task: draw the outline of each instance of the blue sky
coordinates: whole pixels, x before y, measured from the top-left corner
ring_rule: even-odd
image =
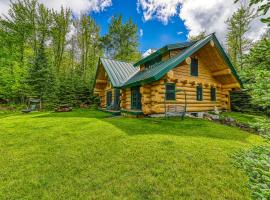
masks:
[[[95,19],[97,24],[101,27],[101,34],[104,35],[108,30],[109,23],[111,16],[115,15],[122,14],[124,22],[125,21],[132,17],[133,22],[137,25],[139,30],[142,29],[144,34],[139,38],[139,49],[143,52],[150,48],[159,48],[167,44],[186,41],[188,32],[182,20],[177,16],[171,18],[167,25],[157,19],[149,20],[151,21],[145,21],[143,18],[143,14],[141,10],[138,14],[136,3],[137,5],[137,0],[114,0],[112,6],[107,8],[103,11],[98,13],[91,13],[90,15]],[[176,33],[183,32],[180,34]]]
[[[218,39],[224,45],[226,41],[227,27],[225,21],[238,9],[240,5],[239,3],[235,4],[233,0],[37,0],[44,5],[59,12],[62,6],[70,8],[75,16],[78,16],[82,13],[88,13],[94,18],[101,29],[101,34],[103,35],[107,32],[110,19],[114,15],[122,14],[124,21],[128,20],[131,16],[138,29],[143,30],[143,34],[139,39],[139,49],[143,52],[151,48],[159,48],[170,43],[182,42],[187,40],[187,35],[197,35],[204,30],[208,34],[215,32]],[[261,35],[268,30],[266,24],[261,23],[259,17],[250,23],[250,30],[245,34],[248,39],[255,41],[259,39]],[[8,11],[10,0],[0,0],[0,16],[4,14],[8,14]],[[270,15],[270,10],[267,14]],[[180,34],[176,33],[183,32]]]

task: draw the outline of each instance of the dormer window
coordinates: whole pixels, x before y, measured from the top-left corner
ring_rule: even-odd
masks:
[[[145,63],[144,68],[145,66],[145,70],[146,69],[155,64],[161,61],[162,60],[162,56],[160,56],[162,55],[158,56],[155,58],[154,58],[151,60]]]
[[[198,59],[192,58],[191,59],[190,70],[191,76],[198,76]]]

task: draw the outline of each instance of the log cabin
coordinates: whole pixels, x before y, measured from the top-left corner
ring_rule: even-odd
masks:
[[[230,91],[235,90],[241,90],[242,84],[237,73],[214,33],[198,41],[179,43],[167,45],[135,63],[130,63],[104,58],[100,58],[96,74],[94,89],[94,94],[100,98],[100,107],[105,110],[116,110],[123,114],[146,115],[164,114],[171,109],[183,108],[185,112],[194,113],[212,111],[217,109],[221,111],[228,111],[231,109],[230,102]]]

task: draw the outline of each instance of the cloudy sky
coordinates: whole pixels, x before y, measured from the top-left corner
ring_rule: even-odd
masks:
[[[240,5],[234,4],[234,0],[38,0],[47,6],[59,10],[61,6],[70,7],[72,10],[75,17],[81,13],[87,13],[93,17],[101,27],[101,33],[104,34],[108,31],[108,25],[112,15],[122,14],[125,21],[131,17],[136,24],[137,24],[139,29],[140,45],[141,51],[145,51],[150,48],[158,48],[166,44],[185,41],[189,35],[195,35],[202,31],[209,33],[215,32],[220,41],[224,42],[226,31],[226,24],[224,23]],[[249,32],[247,35],[250,39],[255,40],[266,30],[266,26],[257,19],[252,24]],[[9,4],[9,0],[0,0],[0,14],[7,14]]]

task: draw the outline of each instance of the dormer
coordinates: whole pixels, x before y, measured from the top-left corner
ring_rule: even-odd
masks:
[[[161,62],[161,61],[165,61],[175,56],[183,50],[188,47],[189,47],[195,43],[196,42],[183,42],[185,43],[181,43],[171,44],[167,45],[159,49],[153,53],[146,57],[135,63],[134,66],[140,66],[140,71],[143,71],[149,68],[150,67],[154,67],[155,64]]]

